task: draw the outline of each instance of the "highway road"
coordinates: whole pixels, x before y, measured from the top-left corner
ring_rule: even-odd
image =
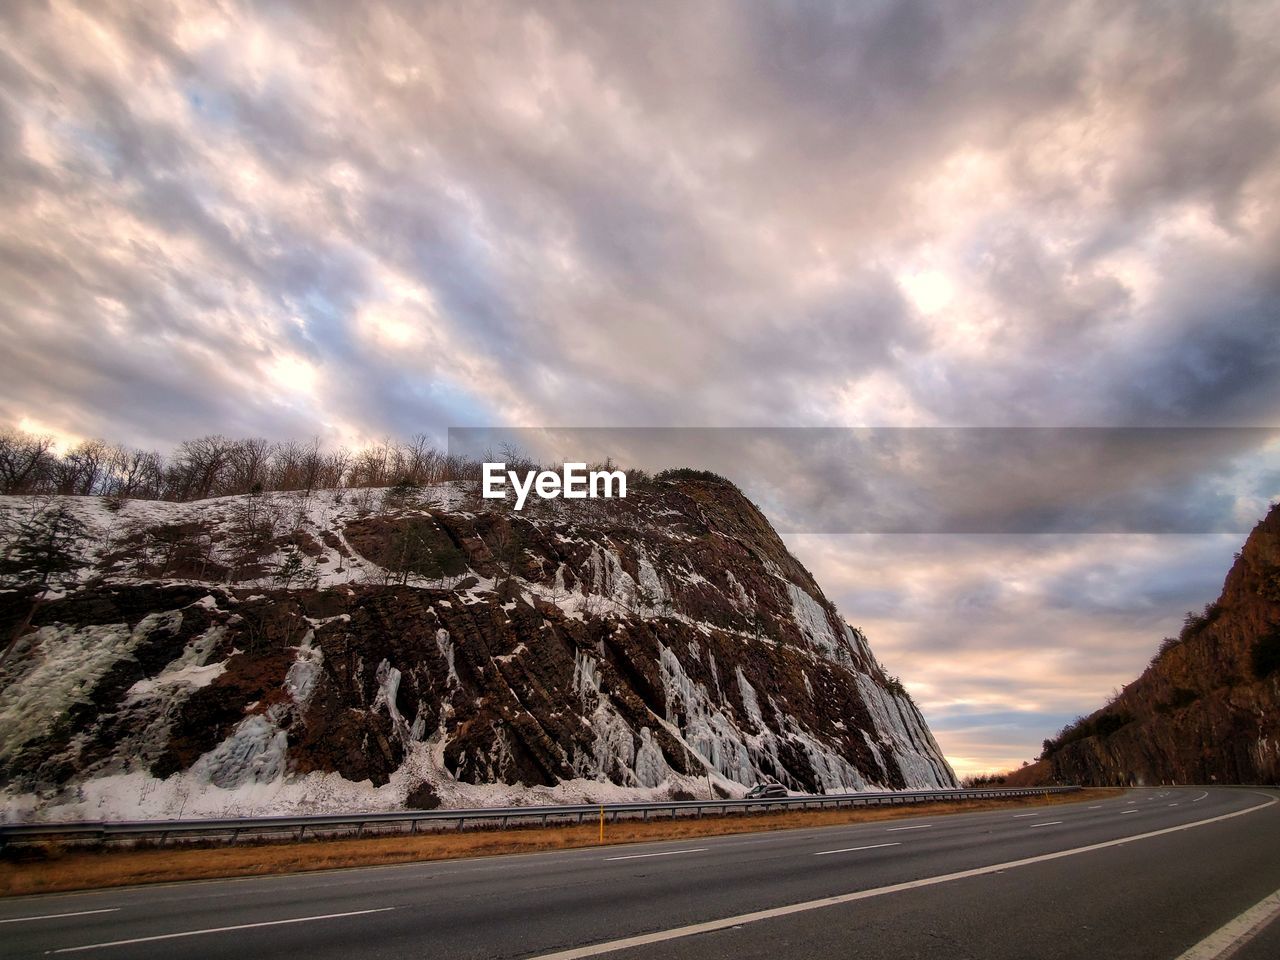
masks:
[[[1280,791],[1263,788],[1145,788],[1100,801],[862,824],[497,857],[0,900],[0,956],[86,958],[330,958],[536,958],[540,960],[692,958],[1128,958],[1203,960],[1230,955],[1237,960],[1280,959],[1280,921],[1257,927],[1280,910]]]

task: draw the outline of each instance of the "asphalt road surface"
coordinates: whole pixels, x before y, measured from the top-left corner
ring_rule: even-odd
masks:
[[[1278,960],[1280,952],[1280,901],[1280,791],[1263,788],[1181,788],[1138,789],[1108,800],[863,824],[497,857],[0,900],[0,957],[159,958],[445,958],[743,958],[1120,958]]]

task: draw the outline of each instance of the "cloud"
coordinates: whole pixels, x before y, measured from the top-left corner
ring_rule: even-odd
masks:
[[[1046,534],[1036,535],[788,535],[785,539],[848,619],[866,631],[880,660],[892,674],[900,674],[923,709],[943,749],[962,773],[1007,769],[1039,754],[1041,743],[1073,717],[1094,711],[1109,693],[1136,678],[1165,636],[1177,635],[1184,614],[1216,598],[1241,538],[1235,535]]]

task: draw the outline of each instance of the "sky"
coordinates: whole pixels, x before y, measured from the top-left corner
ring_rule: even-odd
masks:
[[[1273,2],[607,3],[78,3],[16,1],[0,7],[0,424],[74,440],[94,436],[161,449],[205,433],[346,443],[472,426],[759,428],[1280,427],[1280,10]],[[1058,489],[1138,490],[1158,521],[1021,523],[1014,531],[945,522],[863,529],[857,524],[793,524],[786,541],[916,697],[958,772],[997,769],[1034,756],[1042,739],[1134,676],[1186,611],[1213,599],[1245,532],[1280,492],[1275,437],[1246,431],[1124,471],[1064,460]],[[933,484],[920,516],[992,515],[1019,489],[995,459],[975,484]],[[886,495],[825,458],[824,496]],[[940,476],[938,464],[909,457],[915,478]]]

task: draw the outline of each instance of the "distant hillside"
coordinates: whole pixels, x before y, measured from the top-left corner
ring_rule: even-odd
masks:
[[[1275,783],[1280,781],[1280,508],[1277,504],[1253,530],[1227,576],[1220,598],[1198,614],[1189,615],[1180,636],[1165,641],[1147,670],[1112,702],[1048,740],[1040,761],[1009,776],[1014,783],[1054,780],[1091,784],[1212,783]]]
[[[479,496],[474,483],[242,495],[180,503],[109,497],[0,497],[1,553],[0,634],[9,644],[0,663],[0,783],[8,817],[175,816],[646,797],[734,795],[763,777],[806,791],[952,786],[956,782],[913,701],[875,659],[864,636],[845,622],[759,512],[731,483],[711,475],[675,471],[636,483],[624,501],[531,501],[521,514]]]

